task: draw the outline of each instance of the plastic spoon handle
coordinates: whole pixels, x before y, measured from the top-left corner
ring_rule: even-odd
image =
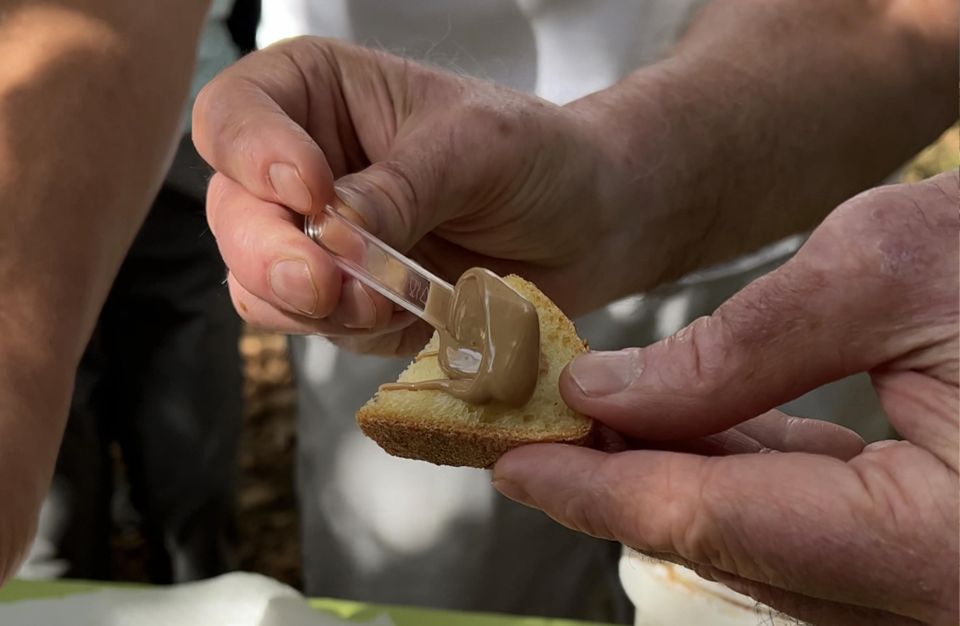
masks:
[[[412,260],[398,252],[340,214],[328,205],[322,212],[308,216],[304,226],[305,233],[329,253],[340,268],[348,274],[393,302],[422,319],[438,330],[445,327],[446,321],[427,312],[427,297],[443,299],[436,310],[446,311],[453,294],[453,287]]]

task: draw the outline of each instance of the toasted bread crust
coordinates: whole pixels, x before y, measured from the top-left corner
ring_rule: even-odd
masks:
[[[579,431],[551,437],[538,436],[534,437],[524,433],[475,428],[470,428],[464,424],[429,421],[416,422],[398,421],[395,417],[377,414],[375,406],[365,407],[357,414],[357,421],[363,433],[372,439],[391,455],[430,462],[439,465],[461,466],[489,468],[507,451],[516,447],[533,443],[565,443],[575,445],[587,445],[592,441],[593,423],[587,421]]]

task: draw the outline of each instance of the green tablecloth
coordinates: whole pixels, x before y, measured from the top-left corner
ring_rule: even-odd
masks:
[[[360,622],[369,621],[384,612],[388,613],[397,626],[590,626],[586,623],[561,620],[456,612],[416,608],[372,605],[354,602],[328,599],[311,599],[310,604],[319,611],[326,611],[346,620]],[[12,580],[0,590],[0,602],[11,602],[20,600],[58,597],[95,590],[105,587],[101,584],[81,581],[28,581]],[[602,626],[598,623],[591,626]]]

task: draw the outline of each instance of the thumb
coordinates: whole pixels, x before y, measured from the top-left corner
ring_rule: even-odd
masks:
[[[956,257],[956,217],[949,211],[931,211],[912,202],[901,186],[878,189],[859,196],[839,208],[817,229],[796,256],[779,269],[747,286],[708,317],[702,317],[672,336],[647,347],[584,355],[571,363],[560,378],[561,394],[572,408],[596,418],[622,434],[645,439],[669,439],[695,437],[718,432],[831,381],[888,363],[931,342],[931,334],[955,318],[955,269],[944,264],[942,258]]]
[[[434,166],[430,151],[421,149],[415,141],[401,140],[391,150],[385,159],[375,162],[362,171],[339,178],[335,183],[336,194],[368,231],[399,251],[406,252],[438,224],[435,208],[441,182],[437,174],[440,168]]]

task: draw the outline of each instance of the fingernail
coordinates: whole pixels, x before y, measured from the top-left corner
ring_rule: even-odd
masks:
[[[568,372],[575,384],[585,396],[596,397],[610,395],[623,391],[639,376],[643,369],[643,354],[641,349],[632,348],[618,351],[590,353],[576,358],[568,368]]]
[[[268,175],[273,189],[281,203],[298,211],[306,213],[310,210],[312,202],[309,190],[295,167],[286,163],[274,163],[269,168]]]
[[[295,312],[309,316],[315,315],[319,297],[318,292],[307,263],[300,259],[283,259],[275,263],[269,272],[269,282],[274,295]]]
[[[374,327],[376,323],[376,310],[374,301],[364,287],[358,281],[350,280],[345,284],[346,290],[342,293],[339,306],[341,323],[347,328],[358,329],[369,329]]]
[[[495,478],[492,482],[492,486],[500,492],[504,496],[519,503],[529,506],[533,506],[532,500],[527,492],[517,483],[505,478]]]

